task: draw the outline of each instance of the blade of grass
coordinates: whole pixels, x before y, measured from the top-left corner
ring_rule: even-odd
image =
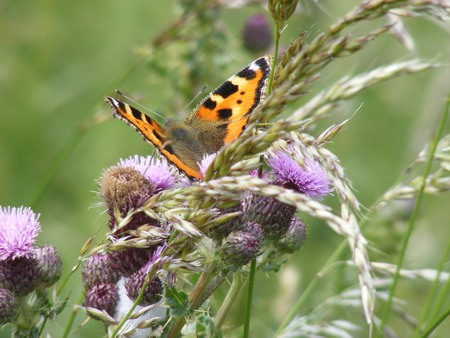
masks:
[[[421,206],[428,176],[430,174],[434,156],[439,141],[442,135],[450,106],[450,93],[447,99],[447,103],[443,112],[435,137],[431,137],[430,149],[420,188],[418,191],[415,205],[408,224],[408,228],[403,239],[401,248],[396,266],[396,271],[393,278],[393,281],[390,288],[388,298],[384,307],[380,324],[377,334],[377,338],[382,335],[383,329],[389,319],[392,301],[398,283],[400,271],[404,260],[406,251],[409,241],[411,235],[418,216],[419,208]]]

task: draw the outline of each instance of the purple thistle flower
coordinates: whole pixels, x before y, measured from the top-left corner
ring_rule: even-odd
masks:
[[[200,171],[203,177],[204,177],[207,170],[215,158],[217,157],[218,153],[217,151],[216,153],[210,154],[205,155],[202,159],[198,164],[199,164]]]
[[[329,188],[330,182],[318,164],[312,162],[306,161],[307,170],[302,169],[296,161],[288,155],[280,151],[278,151],[276,155],[269,158],[267,162],[272,169],[275,177],[275,184],[278,184],[286,188],[294,190],[316,199],[321,200],[326,195],[331,194],[333,189]]]
[[[131,167],[139,172],[148,180],[155,184],[156,186],[155,190],[157,191],[169,189],[174,187],[183,179],[174,168],[170,167],[167,163],[154,158],[150,156],[145,157],[136,155],[135,156],[128,158],[124,160],[120,159],[118,165],[122,167]]]
[[[30,208],[0,207],[0,260],[13,259],[25,256],[29,256],[33,251],[33,246],[36,237],[41,229],[38,220],[39,214],[36,215]]]
[[[257,14],[248,18],[245,24],[242,35],[243,39],[244,46],[248,49],[255,52],[263,52],[268,51],[272,44],[273,39],[273,35],[271,26],[268,20],[265,16],[261,14]]]

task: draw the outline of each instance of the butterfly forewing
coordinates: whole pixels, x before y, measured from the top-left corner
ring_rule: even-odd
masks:
[[[269,55],[260,58],[256,60],[231,77],[204,99],[194,111],[190,114],[186,120],[186,124],[197,130],[204,139],[212,144],[217,143],[215,151],[219,150],[221,146],[229,143],[236,139],[242,132],[246,125],[248,117],[260,103],[264,100],[266,91],[267,82],[270,71],[270,65],[272,57]],[[216,142],[219,134],[219,142]]]
[[[189,178],[198,180],[202,178],[198,163],[205,155],[218,151],[222,146],[231,142],[239,136],[247,125],[247,121],[249,116],[265,98],[268,76],[269,76],[272,57],[268,55],[256,60],[231,77],[227,81],[217,88],[200,103],[187,118],[184,125],[173,123],[166,124],[167,130],[154,120],[137,109],[127,104],[110,97],[104,98],[112,107],[115,117],[124,121],[135,129],[165,157],[181,171],[185,173]]]

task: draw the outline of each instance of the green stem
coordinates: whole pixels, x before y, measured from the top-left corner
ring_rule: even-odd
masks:
[[[423,198],[426,185],[427,179],[431,171],[431,168],[438,143],[442,135],[450,106],[450,94],[444,111],[435,137],[430,142],[431,145],[428,158],[422,179],[421,185],[418,191],[416,202],[408,224],[408,228],[403,240],[392,284],[390,288],[388,297],[382,314],[382,318],[377,336],[378,337],[382,334],[384,326],[386,325],[389,318],[392,301],[398,282],[401,268],[403,264],[404,259],[409,240],[412,233]]]
[[[216,270],[216,263],[212,263],[207,269],[206,271],[202,273],[196,285],[189,295],[188,301],[186,306],[190,309],[194,309],[202,305],[199,301],[200,298],[203,299],[202,295],[207,287],[210,280]],[[178,317],[173,323],[168,334],[167,338],[178,338],[183,327],[186,322],[185,317]]]
[[[246,310],[245,314],[244,331],[243,336],[244,338],[248,338],[249,336],[250,321],[251,315],[252,301],[254,288],[254,284],[256,268],[256,261],[255,259],[251,261],[250,267],[249,280],[247,298]]]
[[[337,261],[338,257],[342,254],[347,245],[347,241],[342,241],[338,248],[334,252],[329,258],[322,269],[315,275],[314,279],[310,282],[308,286],[291,310],[280,325],[274,335],[274,337],[280,335],[282,331],[300,311],[306,300],[309,297],[319,281],[333,263]]]
[[[443,255],[437,271],[436,277],[428,293],[426,302],[422,310],[420,318],[416,326],[416,329],[414,333],[415,337],[419,336],[419,333],[428,315],[428,318],[436,318],[440,309],[441,309],[443,301],[445,301],[447,295],[450,287],[450,279],[448,279],[446,284],[441,294],[442,295],[438,302],[435,305],[433,311],[430,310],[432,303],[436,296],[440,282],[441,273],[443,270],[447,261],[447,258],[450,252],[450,240],[447,244],[447,247]]]
[[[81,307],[75,306],[74,306],[67,322],[66,325],[62,338],[64,338],[68,337],[69,334],[76,317],[80,308]],[[82,304],[84,298],[84,294],[82,293],[81,293],[79,298],[77,304]]]
[[[267,95],[270,95],[272,91],[275,67],[277,63],[278,57],[278,53],[281,34],[280,32],[280,28],[277,23],[278,22],[275,22],[274,35],[274,49],[272,63],[271,70],[269,76],[268,84],[267,89]],[[279,18],[280,7],[278,3],[276,10],[276,13]]]
[[[420,337],[422,338],[429,337],[429,336],[435,328],[439,326],[439,324],[445,320],[450,314],[450,308],[446,308],[448,309],[427,329],[425,331]]]
[[[233,281],[229,290],[214,319],[215,325],[216,330],[219,332],[224,321],[227,315],[239,292],[239,291],[245,280],[240,273],[235,273],[233,276]]]

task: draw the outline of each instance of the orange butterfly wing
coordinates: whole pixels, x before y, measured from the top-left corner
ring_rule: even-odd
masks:
[[[112,108],[113,112],[115,118],[122,120],[139,132],[147,142],[151,143],[155,148],[180,170],[186,173],[190,177],[196,179],[200,179],[202,178],[201,174],[197,168],[193,168],[189,166],[178,156],[174,152],[169,139],[168,139],[166,130],[157,122],[137,109],[125,103],[118,101],[111,97],[106,97],[105,101],[109,103]]]
[[[272,56],[268,55],[256,60],[231,77],[227,81],[217,88],[202,101],[187,118],[184,125],[174,123],[166,124],[167,130],[154,120],[134,107],[110,97],[105,98],[112,108],[114,113],[114,117],[124,121],[136,130],[164,156],[180,170],[192,179],[201,180],[202,176],[197,163],[203,156],[218,151],[222,146],[231,142],[239,136],[247,125],[247,121],[249,116],[265,98],[267,82],[270,71]]]
[[[190,126],[206,134],[211,133],[206,138],[215,138],[217,134],[223,136],[222,145],[228,144],[233,141],[241,134],[247,123],[248,117],[265,98],[268,78],[270,71],[272,56],[267,55],[254,61],[249,65],[238,72],[217,88],[201,102],[195,110],[190,114],[186,120],[186,125]],[[226,129],[224,135],[217,129]]]

